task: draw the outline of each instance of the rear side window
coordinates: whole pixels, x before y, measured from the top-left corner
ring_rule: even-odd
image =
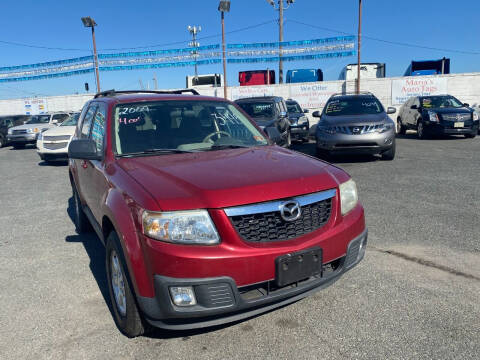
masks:
[[[106,110],[104,104],[99,104],[98,109],[95,115],[91,135],[92,140],[96,143],[97,152],[103,152],[104,137],[105,131],[105,126]]]
[[[89,136],[91,125],[97,108],[97,104],[91,104],[89,107],[85,116],[82,124],[80,137],[83,138],[88,138]]]

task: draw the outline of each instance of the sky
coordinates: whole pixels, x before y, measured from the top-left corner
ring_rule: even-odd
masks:
[[[28,64],[90,55],[92,51],[91,29],[84,28],[80,18],[89,15],[99,24],[95,29],[98,53],[117,52],[124,48],[149,47],[142,50],[172,49],[186,47],[191,39],[187,25],[201,25],[202,31],[198,34],[200,45],[221,44],[221,30],[218,0],[133,1],[111,0],[52,1],[16,0],[3,5],[0,38],[0,66]],[[473,0],[453,1],[447,0],[363,0],[362,41],[361,53],[363,62],[386,62],[387,77],[402,76],[411,60],[439,59],[444,56],[451,58],[451,73],[480,72],[480,43],[479,38],[480,2]],[[358,0],[297,0],[284,13],[284,41],[314,39],[349,34],[356,35],[358,24]],[[278,42],[278,13],[266,0],[231,0],[231,11],[225,15],[226,43]],[[85,93],[84,83],[89,82],[91,93],[95,88],[94,73],[64,78],[0,83],[0,99]],[[153,88],[153,77],[158,78],[158,88],[180,88],[185,86],[185,77],[194,73],[193,67],[129,71],[100,72],[101,89],[138,89],[140,78],[144,85]],[[284,70],[299,68],[322,68],[325,80],[336,80],[345,64],[356,63],[356,57],[309,61],[284,62]],[[238,85],[238,71],[272,68],[278,71],[276,63],[258,64],[229,64],[227,70],[228,85]],[[199,66],[199,74],[223,73],[221,64]],[[63,49],[48,49],[35,47],[59,48]],[[30,45],[22,46],[11,43]]]

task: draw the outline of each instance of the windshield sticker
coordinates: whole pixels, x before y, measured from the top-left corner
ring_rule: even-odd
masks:
[[[122,118],[120,117],[118,120],[120,124],[128,125],[129,124],[134,124],[140,121],[140,116],[136,118],[132,118],[128,119],[126,117]]]
[[[123,107],[119,109],[119,115],[124,115],[136,113],[141,112],[149,112],[150,110],[148,106],[149,105],[141,105],[143,106],[127,107]]]
[[[366,102],[368,103],[362,102],[362,104],[361,105],[365,107],[370,107],[378,105],[375,103],[377,102]]]

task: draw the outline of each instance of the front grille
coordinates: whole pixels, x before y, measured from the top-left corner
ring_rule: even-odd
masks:
[[[17,134],[26,134],[27,132],[27,130],[26,129],[22,129],[20,130],[12,130],[12,134],[16,135]]]
[[[46,141],[66,141],[70,140],[70,135],[61,135],[59,136],[43,136],[43,140]]]
[[[301,206],[301,216],[296,220],[289,222],[284,220],[281,216],[279,211],[273,211],[260,213],[231,216],[229,217],[234,227],[244,240],[254,242],[263,242],[280,241],[293,239],[317,230],[326,224],[330,217],[332,206],[332,198],[328,198],[317,202]]]
[[[377,125],[373,125],[351,126],[336,126],[335,129],[337,133],[341,133],[351,135],[358,135],[371,133],[375,132],[380,129],[383,125],[378,124]]]
[[[68,145],[68,142],[63,142],[59,143],[44,143],[44,148],[50,150],[56,150],[64,148]]]
[[[353,147],[357,148],[366,147],[378,147],[378,144],[374,142],[362,142],[360,143],[338,143],[334,146],[337,148],[349,148]]]
[[[461,121],[465,122],[466,121],[471,120],[472,116],[470,113],[460,113],[458,114],[441,114],[441,118],[446,121],[452,121],[456,122],[457,121]]]

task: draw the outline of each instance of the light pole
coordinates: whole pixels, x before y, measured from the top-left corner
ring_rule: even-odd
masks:
[[[81,19],[84,26],[87,27],[91,27],[93,44],[94,55],[94,59],[96,78],[97,88],[97,92],[100,92],[99,71],[98,66],[98,57],[96,47],[95,35],[94,31],[94,27],[97,26],[96,22],[90,17],[82,17]]]
[[[359,0],[359,16],[358,25],[357,46],[357,74],[356,93],[359,94],[360,92],[360,74],[361,54],[361,34],[362,14],[362,0]]]
[[[227,83],[226,64],[226,60],[225,39],[225,34],[224,17],[224,13],[230,11],[230,0],[221,0],[219,4],[218,10],[221,12],[221,16],[222,38],[222,48],[223,64],[224,82],[223,86],[224,90],[224,98],[227,99]]]
[[[189,46],[195,48],[192,52],[193,55],[194,53],[195,62],[195,66],[194,64],[195,70],[195,79],[199,78],[198,77],[197,66],[197,56],[198,52],[196,48],[198,48],[200,44],[196,41],[196,37],[197,33],[201,31],[201,26],[188,26],[188,30],[192,36],[192,40],[189,44]]]
[[[283,82],[283,61],[282,56],[283,56],[282,52],[283,32],[283,12],[288,9],[290,5],[294,3],[294,0],[286,0],[287,5],[284,9],[284,5],[283,1],[285,0],[278,0],[279,21],[279,83],[282,84]],[[275,1],[273,0],[268,0],[266,1],[276,9]]]

